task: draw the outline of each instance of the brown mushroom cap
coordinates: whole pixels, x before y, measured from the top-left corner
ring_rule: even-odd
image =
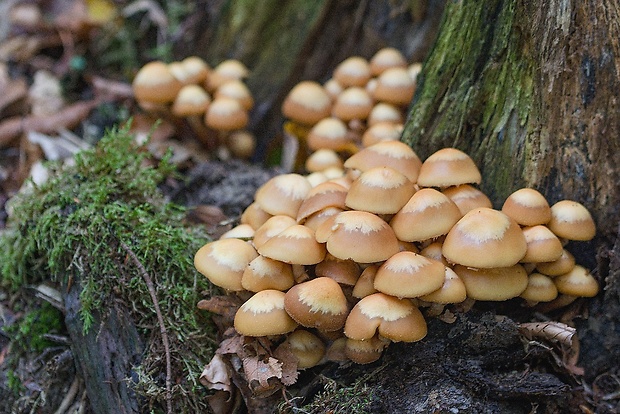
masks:
[[[518,263],[526,253],[527,245],[525,238],[521,229],[515,221],[500,211],[486,208],[479,208],[469,212],[454,225],[445,238],[442,249],[443,255],[449,262],[477,268],[508,267]]]
[[[132,83],[132,87],[136,101],[160,104],[172,102],[183,85],[179,80],[174,77],[165,63],[160,61],[152,61],[143,66],[137,73]]]
[[[561,242],[553,232],[543,225],[536,225],[529,227],[524,227],[522,230],[526,240],[527,246],[526,255],[520,260],[524,262],[534,263],[555,261],[561,257],[564,249]]]
[[[245,239],[249,239],[253,238],[255,231],[249,224],[240,224],[223,233],[220,237],[220,239],[231,238]]]
[[[243,288],[249,291],[256,292],[270,289],[284,291],[288,289],[294,285],[292,265],[259,255],[249,263],[242,275],[241,283]]]
[[[449,197],[459,208],[462,215],[464,215],[473,209],[482,207],[491,208],[493,207],[490,199],[480,190],[468,184],[462,184],[462,185],[450,187],[442,189],[442,193]]]
[[[253,240],[253,245],[257,248],[261,247],[264,244],[270,239],[289,227],[298,223],[292,217],[285,215],[274,215],[269,218],[260,226],[256,229]]]
[[[317,277],[328,277],[345,286],[354,286],[360,277],[361,270],[358,264],[351,260],[343,260],[336,258],[329,254],[328,254],[322,262],[318,263],[315,267],[315,273]]]
[[[443,245],[443,241],[435,241],[423,247],[419,254],[425,257],[441,262],[446,266],[450,266],[448,262],[443,255],[442,250]]]
[[[322,148],[315,151],[307,158],[304,165],[307,172],[321,172],[333,167],[343,170],[343,162],[337,152],[331,149]],[[326,179],[328,179],[326,175]]]
[[[369,127],[370,127],[376,124],[385,122],[395,124],[402,124],[404,119],[403,112],[395,105],[384,102],[379,102],[374,105],[367,119],[367,123]]]
[[[379,268],[375,276],[374,285],[375,289],[386,294],[396,297],[403,298],[413,298],[428,294],[440,288],[444,282],[445,272],[445,266],[440,262],[432,260],[418,254],[407,251],[403,251],[395,254],[385,261]]]
[[[551,208],[551,219],[547,225],[551,231],[559,237],[571,240],[586,241],[590,240],[595,236],[596,230],[595,224],[589,211],[581,204],[575,201],[567,200],[563,200],[554,204]]]
[[[376,167],[364,171],[352,184],[346,195],[345,203],[348,208],[380,214],[393,214],[400,210],[411,197],[415,191],[413,183],[407,179],[407,177],[400,172],[390,167]]]
[[[410,76],[406,68],[402,67],[395,67],[384,70],[377,78],[377,84],[372,93],[372,97],[377,101],[387,102],[399,106],[406,106],[412,101],[416,86],[415,82]]]
[[[291,351],[297,360],[297,368],[301,370],[313,367],[319,364],[326,352],[326,347],[322,340],[319,337],[308,331],[303,329],[298,329],[288,335],[286,341]]]
[[[573,255],[565,249],[563,249],[562,254],[559,259],[551,262],[541,262],[536,264],[536,270],[539,272],[549,276],[558,276],[563,274],[568,273],[575,267],[575,259]]]
[[[476,300],[489,301],[504,301],[519,296],[526,289],[528,282],[528,277],[527,273],[522,265],[517,264],[513,266],[482,269],[476,269],[460,265],[456,265],[453,269],[465,285],[468,297]]]
[[[481,183],[481,174],[474,162],[467,154],[455,148],[443,148],[430,155],[422,164],[417,182],[420,187],[446,187],[464,184]]]
[[[522,188],[510,194],[506,199],[502,207],[501,211],[514,219],[518,223],[523,226],[532,226],[549,223],[551,217],[551,209],[546,199],[541,193],[534,189],[530,188]]]
[[[214,98],[216,99],[222,97],[232,98],[238,101],[246,112],[252,109],[254,105],[254,100],[248,87],[240,80],[231,80],[224,83],[217,88],[214,93]]]
[[[207,89],[210,91],[215,91],[218,87],[227,82],[233,80],[241,80],[246,78],[249,74],[248,68],[241,62],[235,59],[229,59],[221,62],[212,70],[206,80]]]
[[[284,100],[282,107],[282,112],[284,116],[300,124],[310,126],[315,124],[322,119],[330,115],[332,103],[331,97],[319,83],[312,81],[302,81],[293,87]]]
[[[568,273],[552,278],[557,288],[559,293],[579,297],[595,297],[599,290],[599,284],[587,269],[579,265],[575,265],[575,267]]]
[[[368,364],[377,361],[381,356],[384,349],[389,345],[389,341],[378,337],[374,337],[368,340],[354,340],[346,337],[344,352],[347,358],[353,362],[359,364]]]
[[[222,131],[230,131],[245,128],[249,120],[247,112],[237,100],[225,97],[220,97],[213,100],[207,109],[205,116],[206,125],[214,129]]]
[[[318,185],[310,190],[298,210],[297,219],[298,222],[302,223],[311,215],[329,207],[338,207],[344,210],[345,206],[345,199],[347,194],[347,190],[339,184],[327,181]]]
[[[353,120],[365,120],[371,112],[374,102],[368,92],[364,88],[352,86],[345,89],[342,93],[338,95],[331,110],[331,115],[347,122]]]
[[[528,284],[525,290],[521,293],[520,297],[530,302],[548,302],[554,300],[558,295],[558,291],[552,279],[548,276],[538,273],[533,273],[528,276]]]
[[[399,141],[403,130],[403,125],[390,122],[378,122],[370,126],[362,135],[362,146],[368,147],[382,141]]]
[[[226,140],[226,146],[235,158],[247,160],[253,156],[256,148],[257,142],[256,137],[250,131],[244,130],[236,130],[227,135]]]
[[[362,211],[344,211],[334,216],[326,236],[327,250],[334,256],[341,259],[351,259],[359,263],[370,263],[384,261],[399,251],[397,239],[391,227],[383,220],[374,214]],[[318,227],[317,232],[317,240],[321,240]],[[328,221],[321,226],[327,226]]]
[[[394,67],[399,67],[403,68],[407,67],[407,62],[404,56],[398,49],[391,47],[385,47],[376,52],[369,61],[372,75],[377,76],[387,69]]]
[[[182,87],[175,98],[171,108],[171,111],[175,116],[182,117],[201,115],[205,113],[211,101],[211,98],[203,88],[197,85],[191,84]]]
[[[210,282],[225,289],[233,291],[238,291],[243,290],[241,282],[242,276],[245,269],[250,262],[258,256],[258,254],[252,245],[240,239],[231,238],[214,241],[206,244],[197,251],[194,258],[194,265],[197,270],[208,278]]]
[[[353,297],[360,299],[364,297],[377,292],[377,291],[374,287],[374,281],[379,265],[374,264],[368,266],[364,268],[353,289],[352,294]]]
[[[285,294],[277,290],[263,290],[255,294],[242,305],[235,314],[234,323],[235,330],[241,335],[252,336],[261,336],[278,335],[293,331],[297,327],[297,323],[290,317],[284,309]]]
[[[208,64],[201,58],[197,56],[188,56],[180,62],[183,68],[184,74],[184,78],[182,81],[186,84],[192,83],[195,84],[200,84],[204,82],[209,74],[210,70],[211,70]]]
[[[309,265],[317,264],[323,260],[326,254],[325,246],[317,242],[315,238],[314,231],[303,225],[296,224],[288,227],[276,235],[272,237],[263,244],[257,247],[258,252],[262,255],[273,259],[292,264]]]
[[[391,220],[390,224],[399,240],[407,241],[421,241],[435,238],[448,233],[453,226],[461,219],[462,215],[455,203],[442,193],[432,188],[427,188],[417,191],[395,215]]]
[[[358,170],[362,172],[375,167],[388,166],[397,170],[404,174],[412,183],[416,182],[422,163],[416,153],[409,146],[402,142],[398,141],[383,141],[365,148],[348,158],[344,164],[345,168]]]
[[[451,268],[445,267],[444,281],[441,287],[437,290],[426,295],[420,296],[420,299],[429,302],[442,304],[459,303],[463,302],[467,298],[467,294],[465,284]]]
[[[252,228],[257,229],[269,219],[272,215],[268,213],[261,209],[257,202],[253,202],[244,210],[242,214],[240,219],[240,223],[245,224],[249,224]]]
[[[346,148],[352,141],[346,124],[341,119],[334,117],[328,117],[320,120],[311,128],[306,139],[309,148],[314,151],[321,149],[331,149],[336,151],[340,151]]]
[[[285,295],[284,305],[286,310],[293,319],[302,326],[316,328],[325,332],[335,331],[343,327],[347,316],[349,312],[347,301],[339,284],[335,281],[326,277],[319,277],[293,286]]]
[[[371,74],[369,62],[364,58],[359,56],[352,56],[347,58],[337,65],[333,72],[333,77],[338,83],[344,87],[357,86],[364,86],[371,77]]]
[[[353,308],[346,320],[344,332],[348,338],[356,340],[368,340],[372,338],[378,333],[380,337],[396,342],[411,342],[418,341],[425,337],[427,333],[426,321],[419,310],[410,300],[398,298],[379,292],[362,298]]]
[[[255,194],[255,200],[262,209],[266,212],[273,215],[281,214],[296,217],[300,206],[312,187],[305,177],[299,174],[293,173],[283,174],[274,177],[269,180],[258,189]]]

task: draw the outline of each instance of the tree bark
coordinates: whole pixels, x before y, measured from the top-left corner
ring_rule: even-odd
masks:
[[[494,0],[486,2],[450,2],[447,6],[437,39],[425,63],[402,139],[412,146],[423,159],[441,147],[456,147],[471,155],[480,167],[483,178],[482,188],[491,198],[496,208],[501,208],[504,199],[513,191],[522,187],[533,187],[545,194],[551,204],[561,199],[572,199],[582,203],[590,210],[597,224],[597,236],[592,242],[567,245],[579,262],[592,269],[602,286],[602,293],[590,303],[590,318],[577,324],[582,341],[581,360],[590,381],[616,367],[620,356],[620,249],[619,245],[620,199],[620,122],[617,105],[620,88],[620,8],[617,0],[579,2],[554,0],[547,2]]]

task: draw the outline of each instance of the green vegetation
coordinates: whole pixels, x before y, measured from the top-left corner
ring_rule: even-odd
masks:
[[[80,283],[81,316],[84,330],[95,329],[93,313],[106,313],[106,304],[112,297],[125,303],[140,332],[153,341],[160,342],[158,321],[143,275],[128,255],[127,247],[135,254],[155,285],[155,292],[169,337],[173,372],[178,381],[173,388],[173,398],[188,411],[205,410],[204,389],[197,381],[203,367],[212,357],[210,324],[204,312],[196,310],[200,292],[211,289],[206,279],[197,273],[193,265],[193,255],[208,239],[201,229],[184,227],[185,208],[168,203],[157,185],[174,173],[174,167],[165,159],[157,161],[124,130],[109,131],[94,149],[80,153],[72,166],[55,166],[51,178],[45,183],[13,198],[10,207],[12,211],[8,229],[0,236],[0,284],[14,294],[27,293],[26,287],[43,282],[56,282],[64,292],[71,283]],[[160,380],[166,371],[160,346],[150,346],[143,359],[136,391],[149,390],[145,403],[161,402],[166,391]],[[27,317],[19,327],[37,327]],[[53,327],[55,322],[47,320],[47,324]],[[63,320],[57,315],[56,323]]]
[[[60,332],[62,328],[62,313],[50,304],[44,302],[40,307],[32,309],[26,313],[16,325],[10,326],[7,330],[7,334],[11,336],[14,345],[28,352],[40,353],[47,347],[52,346],[54,343],[45,338],[45,334],[56,334]]]

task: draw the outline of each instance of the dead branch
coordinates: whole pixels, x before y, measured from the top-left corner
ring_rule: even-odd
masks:
[[[522,323],[518,326],[523,335],[529,338],[536,337],[543,338],[553,342],[557,342],[568,347],[572,346],[572,340],[576,330],[572,327],[560,322],[542,322]]]

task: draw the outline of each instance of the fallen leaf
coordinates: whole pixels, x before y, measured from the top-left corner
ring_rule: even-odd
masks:
[[[576,330],[572,327],[560,322],[555,322],[543,322],[523,323],[519,324],[519,329],[523,335],[530,339],[533,337],[538,337],[546,339],[553,342],[557,342],[569,347],[573,345],[572,341]]]
[[[270,389],[274,386],[269,383],[268,379],[273,378],[282,379],[282,363],[273,357],[268,357],[265,361],[257,357],[247,357],[243,359],[243,368],[249,383],[253,381],[257,381],[261,388],[265,390]]]
[[[274,352],[274,357],[278,359],[282,364],[281,368],[282,372],[281,381],[283,385],[288,386],[292,385],[296,383],[299,375],[298,366],[298,359],[293,353],[290,345],[288,341],[286,341],[279,345]]]
[[[199,379],[200,382],[207,388],[215,390],[221,390],[231,392],[232,390],[230,369],[220,354],[216,353],[210,362],[204,369]]]

